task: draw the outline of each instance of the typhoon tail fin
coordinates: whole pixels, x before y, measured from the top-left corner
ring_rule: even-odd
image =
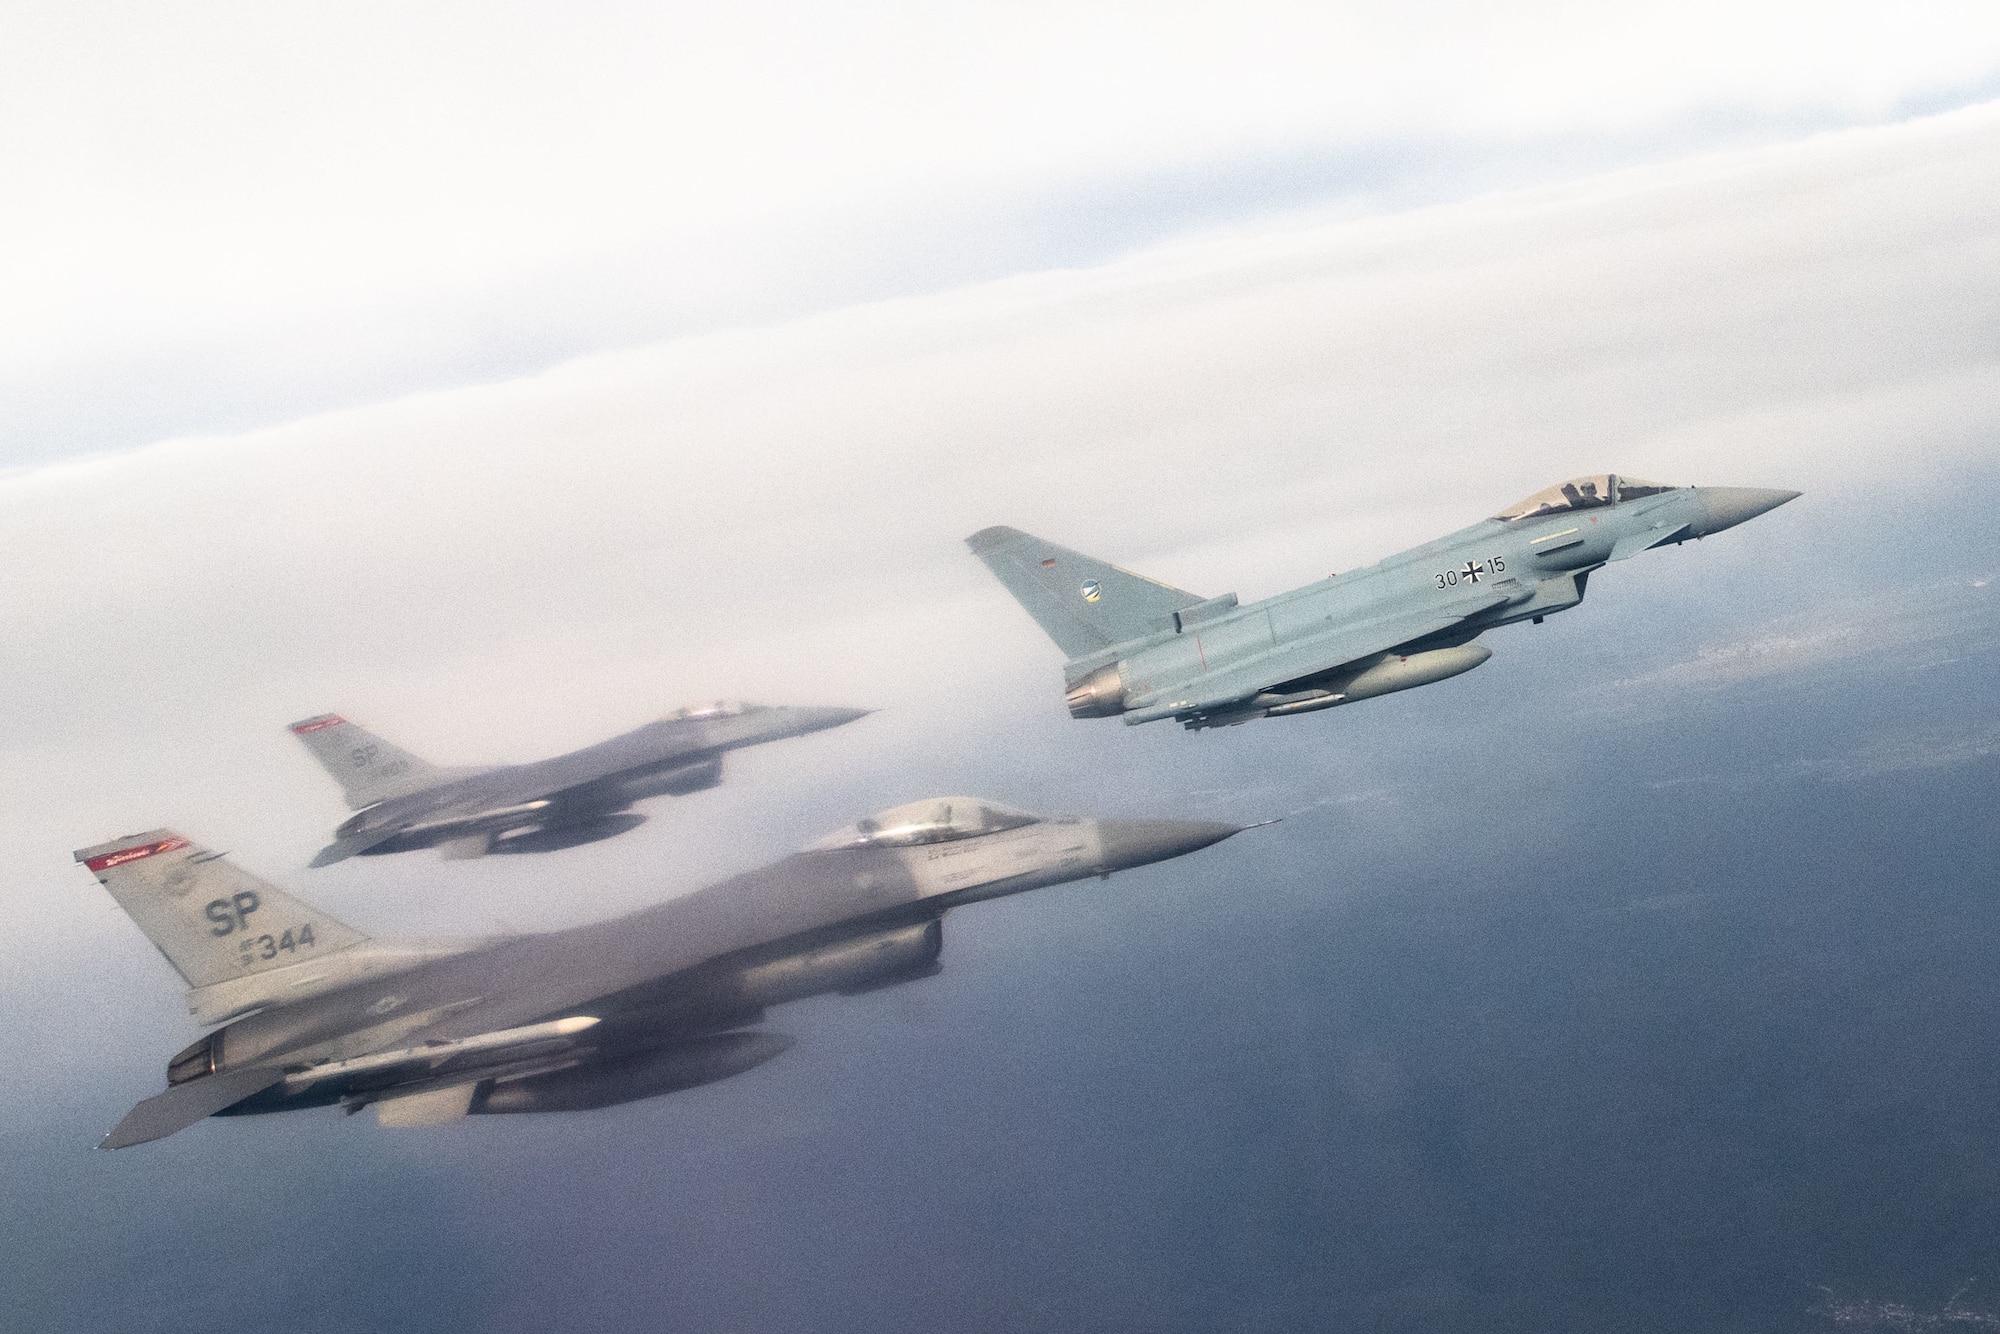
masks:
[[[1198,595],[1155,581],[1009,527],[988,527],[966,539],[966,543],[1070,659],[1087,657],[1113,645],[1170,629],[1172,613],[1205,601]]]
[[[417,791],[452,776],[454,772],[438,768],[335,714],[327,714],[289,724],[292,731],[341,787],[349,809],[359,810],[386,799]]]
[[[265,882],[171,830],[161,829],[117,839],[75,852],[75,859],[85,865],[189,984],[198,989],[324,957],[367,941],[362,933]]]

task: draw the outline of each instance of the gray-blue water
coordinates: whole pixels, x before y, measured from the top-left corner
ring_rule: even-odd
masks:
[[[6,1109],[3,1323],[36,1331],[661,1330],[742,1331],[1823,1330],[2000,1325],[2000,586],[1991,479],[1945,498],[1801,503],[1739,533],[1607,570],[1579,611],[1491,636],[1493,663],[1445,685],[1326,714],[1202,735],[1069,723],[1051,696],[1023,699],[1009,744],[961,753],[942,735],[917,781],[1052,809],[1289,818],[1176,863],[963,910],[946,921],[945,973],[903,989],[781,1008],[770,1025],[800,1039],[778,1062],[719,1085],[592,1115],[498,1119],[401,1135],[326,1112],[205,1124],[169,1141],[114,1156],[87,1145],[137,1095],[76,1054],[76,1078],[56,1100]]]

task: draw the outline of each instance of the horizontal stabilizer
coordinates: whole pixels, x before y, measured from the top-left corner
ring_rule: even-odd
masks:
[[[164,1138],[267,1088],[285,1078],[282,1069],[253,1067],[206,1076],[175,1086],[136,1105],[98,1146],[104,1149],[116,1149]]]
[[[313,869],[333,864],[364,852],[397,836],[402,830],[395,825],[386,828],[366,831],[335,841],[319,851],[308,864]]]
[[[967,545],[1070,659],[1084,658],[1115,645],[1171,629],[1173,612],[1207,601],[1200,595],[1175,588],[1009,527],[995,525],[966,538]]]

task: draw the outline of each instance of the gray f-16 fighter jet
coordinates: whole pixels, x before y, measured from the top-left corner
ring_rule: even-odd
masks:
[[[667,795],[686,795],[719,785],[725,752],[839,726],[865,716],[870,710],[828,707],[776,707],[722,702],[700,709],[685,709],[607,741],[557,757],[527,764],[481,768],[436,767],[332,713],[290,724],[290,729],[340,785],[354,816],[336,828],[335,841],[317,854],[310,864],[318,868],[355,855],[378,855],[438,846],[447,858],[479,857],[489,852],[543,852],[609,838],[637,827],[647,818],[628,809],[636,801]]]
[[[456,948],[377,942],[168,830],[153,830],[75,853],[189,983],[190,1009],[203,1024],[224,1023],[169,1061],[166,1091],[139,1103],[102,1143],[112,1149],[165,1137],[206,1117],[338,1105],[351,1112],[372,1105],[384,1125],[434,1124],[473,1114],[583,1110],[641,1099],[740,1073],[781,1053],[791,1040],[752,1028],[770,1005],[826,993],[856,994],[938,973],[944,914],[958,905],[1139,866],[1191,852],[1240,832],[1230,823],[1041,818],[991,802],[953,796],[912,803],[861,821],[778,863],[613,921]]]
[[[1160,583],[1005,526],[990,527],[966,539],[970,547],[1068,656],[1065,673],[1069,710],[1077,719],[1121,715],[1128,725],[1175,717],[1191,730],[1309,712],[1442,680],[1481,665],[1492,653],[1472,640],[1496,626],[1543,617],[1579,604],[1592,571],[1642,551],[1720,532],[1797,497],[1798,491],[1662,485],[1604,473],[1550,487],[1471,527],[1360,569],[1241,607],[1234,593],[1208,598]]]

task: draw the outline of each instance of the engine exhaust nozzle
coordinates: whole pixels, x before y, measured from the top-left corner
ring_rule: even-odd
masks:
[[[1120,664],[1112,664],[1093,672],[1068,688],[1067,701],[1070,714],[1077,719],[1114,716],[1125,712],[1124,685]]]

